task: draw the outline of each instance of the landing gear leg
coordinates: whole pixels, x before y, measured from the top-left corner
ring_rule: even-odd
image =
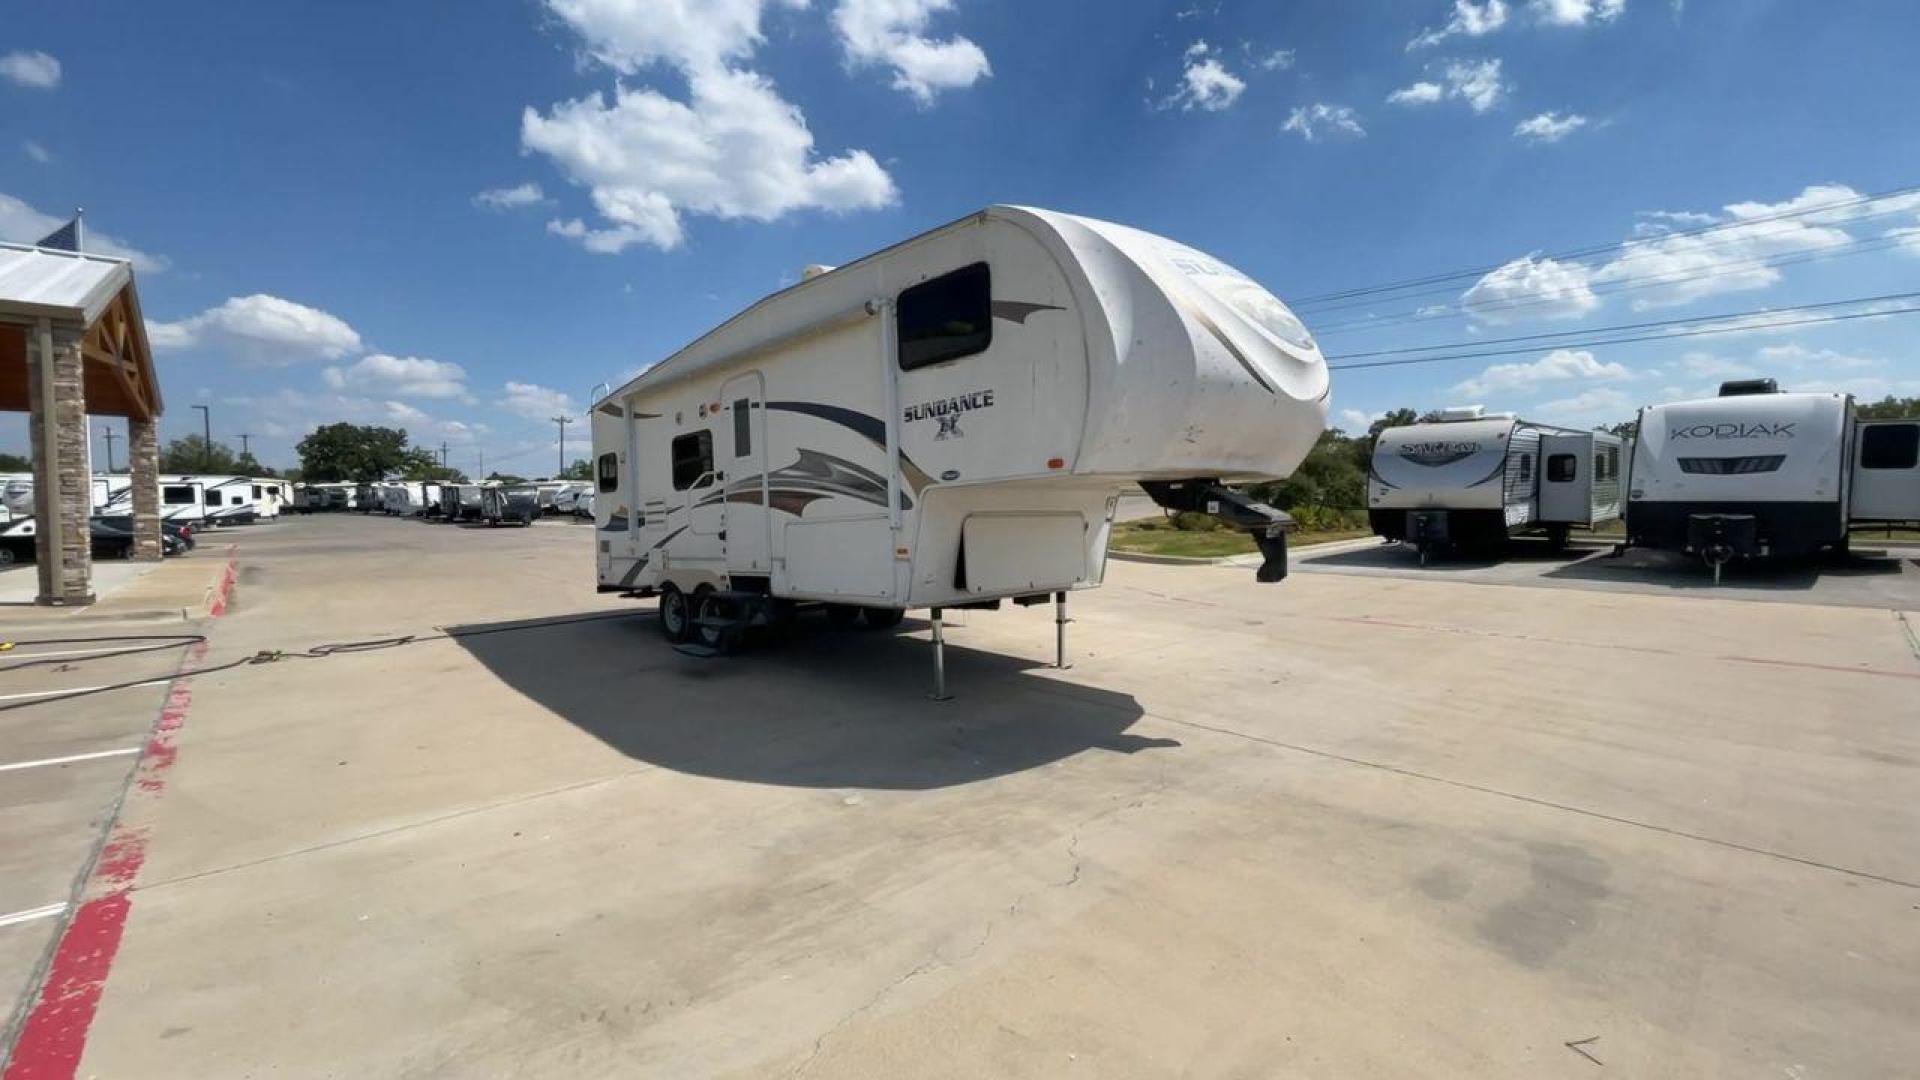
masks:
[[[1064,670],[1069,667],[1066,657],[1066,626],[1069,621],[1066,614],[1066,591],[1055,592],[1056,620],[1056,669]]]
[[[927,696],[934,701],[951,701],[953,696],[946,692],[943,622],[942,609],[935,607],[931,609],[931,641],[933,650],[934,672],[934,690]]]

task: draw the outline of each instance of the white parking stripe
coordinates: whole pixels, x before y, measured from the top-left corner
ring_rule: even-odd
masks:
[[[20,770],[44,766],[64,764],[139,753],[140,747],[127,747],[117,749],[38,760],[0,764],[0,772]]]
[[[0,916],[0,927],[8,926],[62,914],[69,907],[65,901]]]
[[[99,690],[105,688],[101,686],[84,687],[70,687],[52,690],[4,695],[0,695],[0,701],[28,698],[55,696],[69,693]],[[121,688],[126,689],[157,683],[171,682],[174,676],[159,676],[133,683],[126,684]]]

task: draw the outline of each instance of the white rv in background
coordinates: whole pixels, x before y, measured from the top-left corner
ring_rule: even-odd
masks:
[[[1859,420],[1851,396],[1833,393],[1781,393],[1771,378],[1724,383],[1719,397],[1643,407],[1629,476],[1628,545],[1697,554],[1716,569],[1735,557],[1810,555],[1823,549],[1846,550],[1851,527],[1920,521],[1920,420]]]
[[[784,618],[795,602],[823,602],[839,617],[892,626],[907,608],[932,608],[937,647],[942,607],[1042,601],[1102,582],[1110,521],[1121,486],[1138,481],[1165,506],[1216,513],[1252,533],[1267,557],[1260,580],[1284,576],[1286,516],[1223,486],[1288,476],[1323,431],[1330,382],[1319,349],[1300,322],[1259,284],[1202,252],[1132,228],[1043,210],[995,206],[835,270],[814,273],[751,307],[595,403],[591,413],[596,475],[597,577],[602,590],[660,595],[661,628],[670,639],[721,650],[746,627]]]
[[[197,528],[214,523],[212,511],[218,507],[215,498],[224,500],[229,493],[224,490],[217,496],[209,494],[210,483],[221,477],[159,476],[159,510],[163,520]],[[127,474],[95,474],[91,481],[92,512],[97,515],[119,516],[132,514],[132,480]]]
[[[257,519],[263,521],[273,521],[292,507],[292,486],[290,482],[274,478],[251,478],[251,488]]]
[[[1368,475],[1369,520],[1375,534],[1414,545],[1423,563],[1434,550],[1451,547],[1488,547],[1525,533],[1544,533],[1556,546],[1564,545],[1572,528],[1590,528],[1619,518],[1622,513],[1624,442],[1611,433],[1563,428],[1521,420],[1511,413],[1488,413],[1476,406],[1445,411],[1437,421],[1385,429],[1377,438]]]

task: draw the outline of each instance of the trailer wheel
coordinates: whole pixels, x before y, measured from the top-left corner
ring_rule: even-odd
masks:
[[[658,605],[660,625],[663,634],[670,643],[678,644],[690,640],[692,625],[691,605],[687,596],[675,585],[667,583],[661,587]]]
[[[901,622],[905,613],[904,609],[872,607],[864,609],[863,616],[867,628],[875,630],[884,630],[893,628]]]
[[[728,609],[728,603],[713,590],[708,589],[702,592],[697,591],[695,606],[696,617],[693,634],[698,643],[721,653],[729,652],[737,645],[744,630],[744,621],[738,619]],[[719,625],[724,621],[730,625]]]
[[[845,629],[851,627],[860,616],[860,609],[851,605],[837,604],[830,603],[825,606],[826,617],[829,625],[836,629]]]
[[[1562,524],[1548,526],[1548,540],[1551,551],[1556,553],[1565,551],[1569,543],[1569,526]]]

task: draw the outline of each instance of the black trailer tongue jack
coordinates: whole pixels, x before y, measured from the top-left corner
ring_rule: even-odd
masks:
[[[1177,481],[1142,481],[1140,485],[1159,506],[1173,511],[1207,513],[1231,526],[1249,533],[1264,558],[1256,573],[1256,580],[1262,583],[1278,582],[1286,578],[1288,570],[1287,533],[1294,527],[1293,519],[1285,512],[1259,502],[1222,484],[1216,479],[1197,478]]]

